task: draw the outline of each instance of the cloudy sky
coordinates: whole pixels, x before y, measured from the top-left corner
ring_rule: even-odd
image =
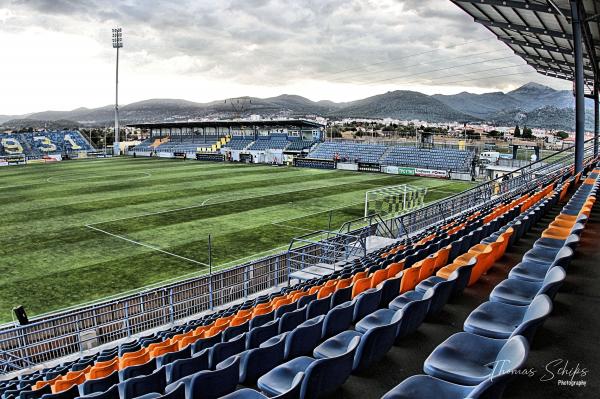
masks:
[[[302,95],[314,100],[348,101],[391,90],[418,90],[428,94],[509,90],[531,80],[565,90],[571,87],[569,83],[537,75],[489,32],[449,1],[443,0],[29,0],[0,0],[0,46],[1,50],[0,114],[16,114],[46,110],[67,110],[82,106],[97,107],[114,102],[114,51],[111,46],[111,27],[123,26],[125,48],[121,51],[120,103],[124,104],[151,98],[180,98],[201,102],[245,95],[265,97],[286,93]]]

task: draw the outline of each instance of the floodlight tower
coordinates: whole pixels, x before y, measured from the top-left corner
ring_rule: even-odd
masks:
[[[113,148],[113,155],[119,155],[120,151],[119,146],[120,139],[119,124],[118,103],[119,63],[119,49],[123,47],[122,32],[122,28],[112,28],[112,44],[116,51],[116,65],[115,106],[115,136]]]

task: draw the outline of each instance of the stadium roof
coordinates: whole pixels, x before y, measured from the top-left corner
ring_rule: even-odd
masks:
[[[280,119],[278,120],[227,120],[205,121],[183,121],[173,122],[151,123],[146,123],[128,124],[129,127],[136,127],[144,129],[161,128],[201,127],[239,127],[262,126],[296,126],[300,128],[304,127],[317,128],[324,127],[324,125],[314,121],[299,119]]]
[[[486,27],[537,71],[542,74],[566,80],[574,80],[575,69],[573,31],[572,26],[570,0],[450,0],[473,17],[475,21]],[[587,95],[593,93],[594,81],[599,78],[600,42],[600,3],[596,0],[578,0],[580,16],[582,22],[584,75]]]

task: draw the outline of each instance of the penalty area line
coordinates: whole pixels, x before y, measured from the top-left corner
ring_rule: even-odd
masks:
[[[205,263],[189,258],[169,252],[154,246],[137,241],[106,231],[90,225],[84,225],[88,228],[102,233],[125,241],[133,244],[148,248],[165,254],[188,262],[207,267],[209,267],[209,265]]]

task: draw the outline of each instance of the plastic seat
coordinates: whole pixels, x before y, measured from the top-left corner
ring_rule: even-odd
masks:
[[[325,298],[313,300],[309,302],[306,311],[306,318],[307,320],[321,315],[325,315],[330,309],[331,301],[329,297]]]
[[[317,359],[305,356],[296,358],[281,365],[259,378],[257,386],[270,397],[279,395],[290,390],[298,373],[304,372],[304,377],[301,384],[300,399],[315,399],[333,392],[346,381],[352,371],[354,355],[360,339],[356,336],[345,348],[341,347],[337,356]]]
[[[292,311],[297,309],[297,302],[293,302],[291,303],[282,305],[275,310],[275,313],[274,318],[276,319],[281,317],[285,314]]]
[[[96,379],[90,379],[86,380],[83,384],[79,385],[79,390],[81,395],[87,395],[98,392],[102,392],[108,390],[111,386],[119,383],[119,376],[118,371],[113,371],[111,374],[105,377]]]
[[[533,282],[543,282],[549,269],[556,266],[567,267],[573,255],[573,250],[568,247],[563,247],[556,255],[555,260],[551,263],[525,262],[521,262],[511,269],[508,276],[509,279],[516,279]]]
[[[339,288],[335,291],[331,297],[330,307],[332,308],[338,305],[351,300],[352,288],[353,290],[352,286],[347,286],[349,287]]]
[[[73,399],[79,396],[79,391],[77,385],[72,385],[71,387],[58,393],[45,394],[40,397],[43,399]]]
[[[180,359],[166,365],[166,369],[167,383],[172,383],[185,377],[201,371],[209,369],[209,349],[205,349],[204,351],[194,355],[188,359]]]
[[[359,320],[378,309],[381,301],[382,292],[381,289],[372,288],[363,292],[357,297],[354,299],[355,303],[353,317],[353,321]]]
[[[216,399],[232,392],[235,390],[239,381],[239,356],[232,356],[217,365],[216,370],[212,371],[207,370],[201,371],[186,377],[180,380],[185,384],[186,394],[186,398],[203,399]],[[169,393],[178,388],[179,382],[177,381],[166,386],[165,393]]]
[[[191,345],[187,345],[187,346],[180,350],[175,352],[170,352],[165,354],[161,356],[156,358],[157,367],[161,367],[176,360],[190,358],[191,356]]]
[[[307,305],[317,299],[317,294],[315,293],[313,294],[308,295],[301,297],[298,301],[298,308],[300,308],[306,305]]]
[[[364,333],[371,329],[381,326],[390,324],[394,320],[396,316],[399,317],[402,315],[402,311],[396,311],[389,309],[379,309],[374,312],[366,316],[362,319],[357,322],[355,326],[355,331],[360,333]]]
[[[352,325],[355,303],[354,301],[347,301],[331,309],[327,314],[324,319],[322,334],[322,338],[329,338],[349,328]]]
[[[322,336],[323,323],[325,316],[321,315],[314,318],[306,320],[295,329],[288,333],[287,334],[285,349],[285,358],[288,359],[309,354],[311,353],[321,340]]]
[[[253,328],[261,326],[269,322],[274,320],[274,316],[275,312],[274,311],[270,311],[268,312],[263,314],[257,315],[253,315],[252,319],[250,321],[250,325],[249,327],[251,331]],[[300,299],[304,299],[304,296],[303,298]]]
[[[544,294],[553,299],[566,277],[566,273],[562,267],[558,266],[549,269],[546,274],[542,282],[533,282],[517,279],[506,279],[500,282],[492,291],[490,295],[490,301],[495,302],[501,302],[514,305],[528,305],[537,295]]]
[[[296,375],[292,381],[291,385],[287,391],[283,392],[279,395],[270,397],[270,399],[298,399],[300,395],[301,383],[304,376],[304,372],[301,372]],[[242,388],[242,389],[235,391],[232,393],[222,397],[222,399],[269,399],[269,397],[253,389],[247,388]]]
[[[494,374],[494,378],[487,379],[475,386],[465,385],[460,385],[427,375],[417,375],[409,377],[384,395],[381,399],[406,399],[425,398],[462,399],[466,398],[473,399],[499,399],[504,391],[506,385],[512,376],[511,371],[517,369],[512,365],[507,365],[502,369],[503,373],[499,371]]]
[[[229,341],[215,344],[209,351],[209,364],[211,368],[215,368],[217,364],[228,358],[241,352],[245,350],[246,339],[245,335],[241,335],[234,338]]]
[[[151,374],[146,376],[141,376],[129,379],[119,384],[119,393],[121,399],[131,399],[150,393],[157,393],[162,394],[167,384],[165,367],[161,367]]]
[[[431,288],[425,292],[414,291],[416,290],[406,292],[400,295],[393,300],[388,306],[388,308],[395,311],[403,309],[407,305],[412,302],[424,301],[428,302],[425,308],[427,313],[428,309],[435,292],[435,288]]]
[[[234,325],[230,324],[228,328],[223,331],[222,336],[223,341],[228,341],[238,336],[247,332],[248,332],[249,328],[249,323],[247,320],[246,322],[238,325]]]
[[[161,394],[154,392],[139,396],[135,399],[185,399],[185,386],[184,382],[179,384],[176,384],[175,388],[167,394]]]
[[[424,370],[426,374],[462,385],[477,385],[491,378],[495,369],[503,364],[507,367],[515,365],[522,365],[526,359],[529,351],[529,346],[526,339],[520,335],[514,336],[507,340],[484,337],[462,331],[451,336],[442,343],[429,355],[424,364]]]
[[[431,316],[439,314],[439,313],[451,297],[458,280],[460,276],[461,268],[458,269],[449,276],[448,280],[441,279],[440,277],[434,276],[418,284],[415,290],[423,294],[430,289],[435,290],[429,306],[428,315]],[[463,267],[464,271],[468,270]]]
[[[119,376],[121,381],[124,381],[130,378],[138,376],[151,374],[156,368],[156,359],[154,358],[145,363],[140,365],[130,366],[126,368],[119,371]]]
[[[278,334],[279,322],[278,320],[274,320],[265,324],[251,329],[246,336],[246,348],[249,349],[256,348],[262,343]]]
[[[430,256],[419,262],[412,267],[416,267],[419,266],[419,272],[418,281],[421,281],[431,276],[434,273],[437,257],[436,255],[430,255]]]
[[[284,332],[290,331],[306,320],[307,307],[303,307],[293,311],[286,312],[288,313],[283,314],[279,320],[278,333],[280,334]]]
[[[149,348],[150,356],[153,357],[158,357],[167,353],[176,352],[179,348],[179,342],[175,341],[170,343],[167,342],[166,341],[164,345],[157,345],[157,346],[153,348],[151,344],[148,348]]]
[[[195,354],[203,351],[204,349],[211,348],[217,343],[222,342],[222,333],[217,334],[210,337],[201,339],[191,344],[191,348],[192,354]]]
[[[79,398],[88,399],[120,399],[119,392],[119,388],[117,384],[115,384],[106,390],[101,392],[95,392],[87,395],[81,396],[79,396]],[[48,399],[50,398],[45,398]]]
[[[478,307],[469,315],[464,324],[464,331],[492,338],[499,338],[503,339],[508,338],[514,335],[520,335],[526,338],[531,342],[537,329],[550,314],[552,310],[552,300],[547,296],[543,294],[538,296],[527,306],[522,306],[506,304],[501,302],[485,302]]]
[[[352,298],[354,298],[366,290],[370,288],[371,288],[371,278],[369,277],[363,277],[363,278],[356,280],[353,285],[352,294]]]
[[[379,306],[382,307],[386,306],[390,301],[398,295],[400,287],[401,280],[401,276],[396,276],[394,277],[388,278],[383,281],[373,288],[381,291],[381,297],[380,301]]]
[[[387,322],[381,320],[377,325],[365,330],[361,329],[364,333],[356,331],[344,331],[336,336],[348,340],[353,336],[360,336],[360,342],[357,348],[353,364],[353,371],[360,372],[367,370],[374,364],[382,359],[392,347],[396,339],[397,331],[403,312],[395,312]],[[316,349],[315,356],[318,356]],[[384,309],[379,310],[384,311]]]
[[[239,354],[240,359],[239,382],[242,384],[254,384],[258,378],[278,365],[284,362],[286,334],[282,334],[262,343],[260,347],[247,350]]]
[[[73,386],[77,386],[85,381],[85,374],[82,370],[78,372],[70,372],[62,379],[57,380],[54,384],[52,388],[54,393],[58,393],[68,389]]]
[[[403,293],[407,291],[413,290],[419,282],[419,275],[420,271],[418,267],[410,267],[402,270],[402,277],[400,287],[400,293]]]
[[[51,394],[52,392],[51,387],[50,385],[46,385],[43,387],[38,389],[32,390],[22,390],[17,397],[19,399],[38,399],[42,396],[46,394]],[[118,383],[118,379],[117,377],[117,381]]]

